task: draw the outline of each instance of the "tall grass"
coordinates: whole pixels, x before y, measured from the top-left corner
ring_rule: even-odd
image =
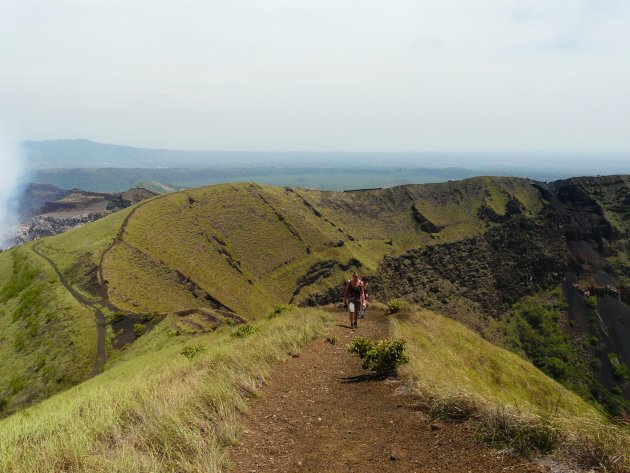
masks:
[[[298,311],[257,323],[258,330],[246,337],[236,338],[229,335],[235,328],[225,327],[213,334],[194,338],[194,345],[204,347],[195,357],[183,356],[183,349],[190,339],[173,343],[157,352],[141,355],[115,365],[111,369],[81,385],[0,422],[0,471],[16,472],[83,471],[104,472],[143,471],[212,472],[221,471],[226,464],[224,447],[236,441],[239,433],[238,413],[245,408],[247,398],[254,395],[274,364],[295,352],[313,338],[321,334],[329,316],[321,311]]]
[[[393,335],[408,340],[409,364],[399,369],[401,373],[410,382],[435,416],[472,419],[483,439],[501,447],[508,447],[521,454],[528,456],[551,453],[558,458],[575,462],[583,466],[614,472],[630,472],[630,430],[626,427],[614,424],[595,408],[547,376],[531,364],[514,354],[493,345],[455,321],[426,310],[404,314],[400,319],[392,319]]]

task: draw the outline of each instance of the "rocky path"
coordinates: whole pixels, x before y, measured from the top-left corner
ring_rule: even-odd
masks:
[[[281,365],[272,375],[260,398],[254,401],[244,420],[245,427],[241,445],[233,447],[229,451],[233,472],[433,472],[538,472],[546,471],[537,465],[496,452],[476,441],[473,433],[462,423],[437,421],[430,419],[418,399],[397,379],[375,380],[366,374],[356,357],[347,353],[346,346],[354,336],[362,335],[371,338],[387,337],[387,320],[384,314],[371,312],[366,320],[361,320],[357,331],[350,330],[346,314],[336,313],[337,323],[330,329],[330,337],[337,339],[335,344],[318,339],[303,350],[300,356]]]

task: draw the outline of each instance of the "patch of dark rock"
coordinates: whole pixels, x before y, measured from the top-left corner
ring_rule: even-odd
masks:
[[[212,241],[216,242],[220,246],[217,250],[220,254],[224,256],[228,264],[240,274],[244,275],[241,269],[241,265],[240,261],[235,259],[228,250],[225,241],[216,235],[212,235],[211,240],[209,237],[208,241],[212,242]]]
[[[290,302],[293,302],[302,289],[313,284],[322,279],[329,278],[335,270],[346,271],[351,270],[359,270],[362,266],[359,260],[352,258],[345,265],[335,260],[327,260],[316,263],[309,268],[305,274],[298,279],[295,290],[293,292]],[[312,295],[304,301],[302,301],[302,305],[314,306],[339,301],[343,293],[343,287],[344,281],[340,288],[330,288],[322,294]]]
[[[265,198],[265,196],[259,193],[255,193],[271,210],[275,215],[277,219],[281,222],[294,237],[303,243],[303,240],[300,234],[272,204]]]
[[[406,297],[417,300],[435,299],[448,301],[452,297],[464,297],[480,304],[484,311],[496,316],[501,314],[507,305],[544,287],[552,287],[562,281],[568,267],[569,257],[560,229],[555,225],[537,223],[531,220],[517,218],[490,230],[480,238],[468,238],[460,241],[413,250],[398,256],[386,256],[378,269],[382,294],[375,294],[380,299],[386,300],[397,297]]]
[[[440,232],[444,227],[436,225],[423,215],[417,208],[414,201],[411,207],[412,217],[418,228],[423,231],[431,234]]]

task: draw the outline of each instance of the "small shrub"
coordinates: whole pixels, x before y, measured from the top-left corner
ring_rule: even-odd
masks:
[[[356,337],[347,348],[349,352],[357,355],[362,361],[362,368],[374,371],[376,375],[381,376],[387,375],[394,371],[396,367],[409,361],[405,348],[406,341],[401,339],[373,341],[362,337]]]
[[[560,440],[559,432],[550,418],[542,416],[524,416],[499,406],[495,411],[486,410],[480,418],[480,425],[481,435],[484,440],[497,446],[509,446],[516,452],[526,457],[549,453],[557,446]]]
[[[268,318],[273,318],[286,312],[294,310],[296,306],[292,304],[279,304],[274,306],[273,310],[269,313]]]
[[[594,296],[589,296],[586,300],[587,304],[590,309],[595,310],[597,307],[597,297],[593,295]]]
[[[126,314],[123,312],[115,312],[108,316],[108,318],[111,324],[116,323],[122,320],[126,317]]]
[[[20,375],[15,375],[10,379],[9,384],[10,390],[12,394],[15,394],[19,392],[24,388],[26,384],[26,380]]]
[[[395,314],[399,312],[400,310],[400,301],[396,300],[391,300],[387,302],[387,308],[389,313],[391,314]]]
[[[610,362],[612,366],[612,372],[614,379],[620,382],[624,383],[630,381],[630,372],[628,369],[627,365],[619,361],[618,356],[614,353],[609,353],[608,356]]]
[[[145,325],[141,323],[137,323],[133,325],[134,334],[136,338],[140,337],[144,332],[146,327],[145,326]]]
[[[0,397],[0,413],[4,411],[5,410],[8,403],[8,401],[6,398],[2,397]]]
[[[206,346],[199,344],[194,345],[187,345],[182,349],[180,353],[188,359],[191,360],[197,356],[206,352],[207,350]]]
[[[14,347],[16,351],[21,351],[25,348],[26,342],[25,336],[23,331],[19,330],[15,335],[15,337],[13,343]]]
[[[236,329],[231,335],[231,337],[236,338],[241,338],[255,333],[258,331],[258,327],[254,325],[250,324],[245,324]]]
[[[142,320],[144,322],[156,323],[160,321],[161,317],[159,313],[154,311],[143,315]]]

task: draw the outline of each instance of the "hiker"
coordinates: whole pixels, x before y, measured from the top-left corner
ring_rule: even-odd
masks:
[[[348,308],[351,329],[355,329],[357,326],[357,320],[358,314],[365,300],[363,287],[363,283],[359,277],[358,272],[354,271],[351,279],[347,282],[343,300],[345,305]]]
[[[359,318],[362,319],[366,318],[366,310],[369,297],[368,284],[365,280],[363,286],[364,298],[363,302],[361,306],[361,310]]]

